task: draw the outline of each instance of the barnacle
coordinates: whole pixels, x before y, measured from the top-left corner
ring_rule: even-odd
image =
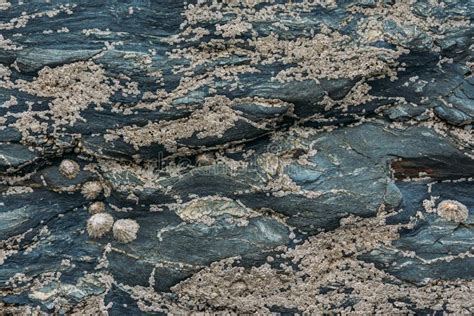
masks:
[[[59,170],[61,174],[65,177],[69,179],[74,179],[78,175],[80,171],[80,167],[78,163],[72,160],[68,159],[64,159],[60,164],[59,166]]]
[[[105,204],[102,202],[98,201],[91,204],[88,209],[90,214],[96,214],[101,213],[105,211]]]
[[[102,191],[103,189],[102,184],[98,181],[90,181],[85,183],[82,187],[81,192],[86,199],[91,200],[97,198]]]
[[[94,215],[90,217],[87,223],[87,230],[90,237],[95,238],[99,238],[101,237],[111,230],[112,227],[114,222],[113,218],[110,214],[104,213],[100,213]]]
[[[438,204],[437,211],[438,215],[450,221],[459,222],[463,222],[467,220],[469,213],[467,207],[463,204],[457,201],[453,200],[444,200]]]
[[[121,242],[126,243],[130,242],[136,239],[137,237],[137,233],[139,229],[139,225],[135,220],[127,219],[122,219],[117,221],[116,221],[113,227],[113,232],[114,238]]]

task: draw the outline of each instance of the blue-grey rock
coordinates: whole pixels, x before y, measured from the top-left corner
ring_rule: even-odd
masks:
[[[0,315],[58,314],[154,315],[204,313],[249,314],[321,314],[325,313],[400,314],[474,313],[473,190],[474,165],[472,128],[474,115],[473,34],[474,8],[470,0],[448,1],[195,1],[98,1],[85,0],[27,1],[0,0]]]

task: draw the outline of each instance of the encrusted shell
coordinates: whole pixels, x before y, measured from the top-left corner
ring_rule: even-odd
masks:
[[[59,168],[59,170],[61,174],[65,177],[69,179],[74,179],[78,175],[80,171],[80,167],[78,163],[72,160],[66,159],[65,159],[60,163]]]
[[[445,200],[440,202],[437,207],[437,211],[438,215],[448,220],[456,222],[465,222],[469,216],[469,212],[466,206],[458,201],[452,200]]]
[[[84,183],[82,187],[81,192],[86,199],[91,200],[92,200],[98,197],[101,192],[102,192],[103,188],[102,184],[98,181],[90,181],[85,183]]]
[[[88,209],[89,211],[89,213],[94,214],[103,213],[105,210],[105,204],[102,202],[98,201],[91,204]]]
[[[99,238],[101,237],[111,230],[112,227],[114,222],[113,218],[110,214],[104,213],[100,213],[94,215],[90,217],[87,223],[87,230],[90,237],[95,238]]]
[[[116,221],[113,227],[113,232],[114,238],[121,242],[126,243],[130,242],[136,239],[137,237],[137,233],[139,229],[139,225],[135,220],[127,219],[122,219],[117,221]]]

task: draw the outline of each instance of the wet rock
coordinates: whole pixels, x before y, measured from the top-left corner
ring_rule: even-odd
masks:
[[[72,51],[53,49],[24,49],[17,56],[16,62],[20,70],[26,72],[31,72],[39,70],[46,66],[52,67],[82,60],[87,60],[100,52],[100,50],[72,50]]]
[[[458,279],[471,280],[474,276],[471,271],[472,261],[471,248],[474,236],[474,232],[471,227],[473,204],[473,200],[471,195],[472,183],[459,183],[447,183],[433,184],[431,196],[436,196],[440,201],[448,197],[454,197],[466,204],[469,210],[469,215],[465,223],[457,223],[441,216],[434,211],[427,213],[422,202],[429,198],[426,185],[422,184],[424,200],[418,199],[406,200],[404,208],[414,216],[414,211],[423,213],[423,217],[419,219],[413,228],[403,230],[399,240],[395,241],[392,247],[373,250],[372,252],[362,256],[363,260],[373,262],[378,266],[404,280],[420,284],[424,284],[437,279]],[[407,193],[412,193],[406,188]]]
[[[441,106],[439,107],[435,107],[434,110],[436,114],[437,115],[442,119],[453,125],[461,126],[465,125],[470,124],[474,121],[473,120],[470,116],[463,112],[454,108],[444,107],[446,106]]]
[[[0,172],[5,173],[9,173],[14,171],[20,169],[25,166],[39,160],[41,156],[33,151],[32,151],[27,147],[19,144],[11,143],[0,143]]]

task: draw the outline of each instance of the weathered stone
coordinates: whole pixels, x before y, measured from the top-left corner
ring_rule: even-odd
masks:
[[[474,313],[472,182],[474,176],[473,135],[474,99],[472,6],[469,0],[449,1],[235,1],[51,1],[0,1],[0,311],[5,314],[34,315],[36,308],[45,314],[138,315],[206,313],[253,314],[322,314],[326,313],[399,314]]]

